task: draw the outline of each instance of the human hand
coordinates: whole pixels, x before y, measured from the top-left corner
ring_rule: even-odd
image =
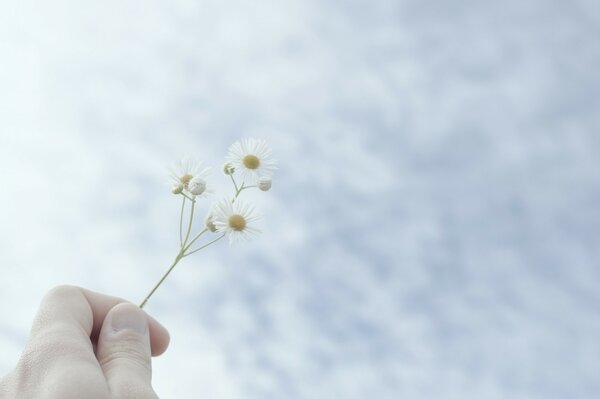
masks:
[[[169,334],[164,327],[138,307],[119,298],[104,295],[74,286],[60,286],[50,291],[43,299],[33,325],[29,340],[16,368],[0,381],[0,399],[41,399],[157,399],[151,384],[151,356],[161,355],[168,348]]]

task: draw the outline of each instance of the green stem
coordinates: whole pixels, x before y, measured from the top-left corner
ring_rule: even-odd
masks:
[[[185,251],[191,247],[198,238],[208,231],[208,229],[206,228],[199,233],[183,248],[183,252],[185,253]]]
[[[195,201],[195,199],[182,192],[181,195],[189,200],[193,202]]]
[[[204,245],[182,256],[185,257],[186,257],[192,254],[201,250],[223,238],[226,235],[224,234],[221,235],[215,239]]]
[[[233,204],[243,190],[247,188],[247,187],[244,186],[244,183],[242,183],[242,185],[236,191],[236,193],[233,199],[232,198],[232,202]]]
[[[165,273],[159,281],[149,293],[139,306],[142,309],[150,298],[171,272],[178,263],[184,256],[182,251],[180,251],[178,255],[176,257],[173,263],[166,273]]]
[[[188,241],[191,232],[193,221],[193,219],[195,207],[195,200],[192,200],[191,210],[190,212],[190,216],[189,220],[186,234],[185,239],[183,242],[182,247],[186,245]]]
[[[195,207],[195,199],[191,199],[188,196],[184,195],[180,217],[179,231],[180,233],[180,250],[172,264],[167,271],[144,299],[139,306],[140,308],[144,307],[150,298],[179,262],[179,261],[185,257],[201,250],[223,238],[225,234],[222,235],[208,243],[186,254],[186,252],[196,241],[196,240],[209,230],[206,228],[196,235],[193,239],[188,242],[191,232]],[[190,213],[190,216],[185,237],[185,239],[182,239],[182,229],[184,208],[186,197],[192,202]],[[236,188],[236,198],[241,190]]]
[[[238,187],[236,182],[233,176],[234,175],[230,175],[230,177],[234,185],[234,187],[236,191],[237,193],[238,191]]]
[[[183,227],[182,225],[183,221],[183,217],[185,205],[186,196],[183,196],[183,200],[182,202],[180,218],[179,225],[179,233],[180,243],[180,247],[183,247],[183,241],[182,237],[183,231],[182,233]]]
[[[140,308],[144,307],[150,298],[171,272],[179,262],[181,259],[201,250],[218,241],[223,238],[226,234],[223,234],[215,239],[204,245],[186,254],[185,252],[202,233],[199,233],[185,248],[181,248],[181,249],[170,268],[167,271],[158,282],[145,298],[139,306]],[[206,228],[203,232],[207,231]]]

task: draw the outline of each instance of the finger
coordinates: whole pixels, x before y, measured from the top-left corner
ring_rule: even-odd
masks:
[[[89,354],[92,342],[96,342],[103,322],[110,309],[118,304],[128,302],[120,298],[105,295],[77,287],[68,285],[54,288],[43,299],[32,328],[32,342],[37,337],[47,338],[49,334],[54,334],[58,337],[69,337],[68,342],[79,342],[79,346],[84,346]],[[148,316],[152,354],[156,356],[161,354],[167,349],[169,342],[169,335],[167,330],[153,318]]]
[[[102,294],[86,289],[81,288],[81,290],[90,304],[94,312],[93,325],[91,335],[92,339],[96,341],[105,318],[110,309],[120,303],[132,303],[123,299]],[[146,314],[149,323],[150,339],[152,352],[152,356],[158,356],[165,352],[168,347],[170,340],[170,336],[167,330],[164,326],[151,316]]]
[[[127,399],[135,399],[157,398],[151,387],[151,351],[148,319],[144,311],[135,305],[127,303],[122,303],[112,308],[107,314],[101,329],[98,340],[97,353],[98,362],[104,374],[113,397]]]

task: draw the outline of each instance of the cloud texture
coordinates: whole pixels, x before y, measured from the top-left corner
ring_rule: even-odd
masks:
[[[167,165],[189,154],[215,166],[214,181],[221,193],[229,194],[227,182],[219,173],[228,145],[242,137],[260,137],[270,141],[280,165],[270,192],[253,194],[262,213],[262,235],[250,245],[229,247],[225,242],[183,262],[146,308],[172,331],[172,347],[154,363],[154,386],[164,398],[524,398],[594,398],[600,394],[600,263],[600,152],[599,7],[594,0],[562,1],[275,1],[63,1],[7,0],[0,7],[0,263],[2,269],[0,323],[1,371],[10,371],[18,359],[39,300],[54,284],[71,283],[138,302],[165,270],[176,251],[179,204],[169,192]]]

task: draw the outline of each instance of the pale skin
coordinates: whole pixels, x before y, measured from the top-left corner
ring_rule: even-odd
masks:
[[[119,298],[105,295],[74,286],[60,286],[51,290],[42,301],[32,327],[28,343],[15,369],[0,380],[0,399],[41,399],[154,399],[158,398],[151,385],[151,358],[165,352],[169,343],[169,335],[166,329],[137,306]]]

